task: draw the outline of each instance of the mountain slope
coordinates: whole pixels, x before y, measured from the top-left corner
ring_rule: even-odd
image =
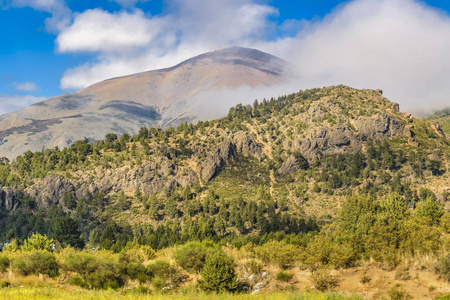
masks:
[[[158,125],[165,127],[195,120],[204,120],[208,118],[207,109],[199,110],[198,106],[204,104],[219,110],[213,103],[205,103],[205,99],[199,97],[206,92],[236,89],[242,87],[254,88],[275,85],[287,80],[285,73],[288,63],[278,58],[256,50],[236,47],[203,54],[183,62],[171,68],[147,72],[106,80],[72,94],[61,95],[12,113],[0,116],[0,157],[5,156],[11,159],[28,150],[37,151],[45,148],[69,146],[73,141],[85,138],[92,139],[101,139],[108,133],[137,133],[140,127]],[[217,111],[219,115],[225,115],[226,111]]]
[[[150,217],[143,203],[134,203],[133,218],[124,220],[129,223],[136,219],[157,223],[165,219],[168,213],[163,210],[169,200],[182,196],[185,189],[199,201],[209,192],[213,192],[226,202],[241,197],[251,202],[267,198],[276,199],[291,212],[301,216],[305,211],[317,216],[333,214],[343,196],[358,192],[378,197],[394,192],[404,195],[411,206],[431,192],[445,202],[449,192],[448,166],[450,145],[449,140],[430,121],[415,119],[411,115],[399,113],[398,105],[381,96],[381,91],[359,90],[339,86],[310,90],[247,106],[238,105],[230,110],[228,117],[210,122],[200,122],[196,125],[182,125],[177,130],[143,129],[135,136],[123,135],[119,138],[113,134],[98,143],[76,142],[68,150],[49,149],[43,152],[27,153],[12,163],[0,167],[0,181],[3,187],[0,206],[10,211],[21,205],[21,191],[35,199],[37,207],[47,209],[53,205],[73,209],[81,201],[100,214],[116,208],[115,215],[120,219],[129,216],[119,211],[131,209],[117,199],[120,193],[123,200],[139,191],[140,196],[157,200],[157,218]],[[188,202],[178,202],[173,209],[183,212]],[[98,204],[95,195],[102,195]]]

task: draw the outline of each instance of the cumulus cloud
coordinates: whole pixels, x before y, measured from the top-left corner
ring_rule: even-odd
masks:
[[[31,92],[38,91],[40,88],[33,82],[21,82],[23,83],[17,82],[15,82],[11,85],[18,91],[22,91]]]
[[[40,101],[42,101],[46,99],[46,97],[37,97],[29,95],[10,95],[0,94],[0,103],[3,103],[0,107],[0,115],[14,111],[31,105]]]
[[[138,9],[128,12],[124,11],[113,13],[100,10],[87,11],[77,16],[72,26],[62,31],[58,37],[57,42],[59,51],[70,52],[95,51],[99,52],[97,59],[94,63],[90,62],[80,66],[67,70],[61,81],[61,88],[66,89],[79,89],[104,79],[144,71],[170,66],[203,52],[215,50],[233,45],[245,45],[249,46],[254,42],[261,40],[270,24],[267,20],[268,16],[278,13],[275,8],[265,5],[254,4],[251,0],[230,0],[225,2],[220,0],[199,1],[189,0],[168,0],[168,14],[153,16],[148,16]],[[109,30],[104,27],[113,26],[112,20],[123,22],[117,30]],[[134,34],[136,30],[141,38],[137,40],[130,36],[130,30]],[[89,28],[103,28],[99,30],[89,30]],[[84,20],[83,24],[76,20]],[[95,42],[99,38],[102,43]],[[118,51],[122,48],[128,51]]]
[[[100,9],[92,9],[84,12],[75,17],[73,24],[69,27],[63,30],[58,36],[56,41],[59,52],[126,52],[136,47],[142,47],[149,44],[155,36],[161,29],[161,23],[159,18],[148,19],[140,9],[132,13],[124,11],[117,13],[109,13]]]
[[[97,9],[84,12],[78,15],[72,25],[61,31],[57,39],[58,49],[62,52],[97,52],[96,60],[67,70],[60,83],[63,89],[79,89],[104,79],[144,71],[171,66],[197,54],[234,45],[256,48],[281,57],[297,65],[299,79],[288,93],[300,89],[338,84],[344,84],[358,88],[381,88],[390,99],[400,103],[402,109],[417,113],[448,105],[450,90],[450,57],[447,53],[450,48],[450,17],[417,0],[353,0],[343,4],[322,19],[311,21],[296,19],[289,20],[280,25],[272,24],[269,17],[278,15],[277,9],[269,5],[256,4],[254,0],[212,0],[208,1],[188,0],[168,0],[165,14],[150,17],[137,9],[112,13]],[[287,37],[272,40],[267,33],[275,30],[287,32]],[[135,1],[125,1],[123,5],[136,5]]]
[[[427,111],[434,107],[441,107],[449,104],[450,84],[450,58],[447,53],[450,46],[450,17],[419,2],[410,0],[359,0],[354,1],[332,13],[320,22],[311,24],[293,38],[261,46],[287,58],[298,66],[301,85],[307,87],[337,84],[344,84],[359,88],[380,88],[384,90],[387,97],[401,104],[401,108],[417,113]]]

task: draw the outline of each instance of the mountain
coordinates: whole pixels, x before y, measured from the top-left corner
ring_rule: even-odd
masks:
[[[143,128],[134,136],[124,134],[119,138],[114,134],[108,134],[105,139],[95,143],[82,140],[76,142],[68,149],[49,149],[20,156],[10,164],[4,161],[0,169],[0,207],[10,211],[21,205],[20,192],[33,198],[38,208],[47,209],[53,205],[70,208],[66,201],[67,196],[76,203],[84,198],[90,204],[93,196],[99,193],[107,200],[121,193],[132,197],[137,189],[144,195],[158,198],[162,205],[175,193],[182,193],[187,186],[212,190],[226,201],[240,196],[258,201],[260,186],[275,199],[283,199],[292,212],[308,212],[315,215],[334,214],[341,197],[358,191],[381,196],[394,191],[407,196],[412,206],[419,199],[420,189],[426,188],[440,199],[446,199],[450,190],[448,183],[448,168],[450,141],[433,121],[416,119],[407,113],[400,113],[398,105],[383,97],[381,90],[358,90],[343,86],[309,90],[246,106],[239,105],[230,109],[227,117],[213,121],[179,126],[177,129]],[[316,204],[322,201],[327,203],[318,213]],[[106,207],[103,201],[101,207],[91,207],[92,212]],[[143,215],[147,211],[137,204]]]
[[[398,105],[383,97],[381,90],[357,90],[343,85],[310,90],[230,108],[228,116],[215,120],[181,125],[176,128],[142,127],[137,134],[108,134],[101,141],[78,140],[65,149],[52,148],[42,151],[25,153],[11,162],[0,158],[0,241],[13,240],[6,248],[3,271],[22,276],[48,272],[48,256],[55,257],[53,267],[65,271],[54,281],[46,278],[44,284],[61,283],[74,290],[73,285],[89,288],[122,287],[126,291],[138,281],[143,286],[153,285],[152,296],[164,284],[174,290],[189,277],[181,269],[198,274],[203,265],[192,271],[193,262],[210,262],[210,252],[222,245],[237,258],[237,270],[243,271],[242,282],[249,285],[249,291],[272,291],[292,286],[304,290],[317,282],[337,288],[338,280],[330,274],[342,274],[353,279],[340,284],[341,292],[350,287],[352,293],[381,297],[421,285],[420,299],[431,299],[430,281],[437,290],[433,296],[449,291],[448,252],[450,225],[450,192],[449,181],[450,141],[434,120],[416,119],[410,114],[401,112]],[[34,240],[45,241],[34,232],[54,238],[56,247],[88,245],[82,253],[68,248],[41,258],[30,249]],[[280,271],[295,275],[295,281],[280,283]],[[164,266],[160,261],[161,255],[168,259]],[[95,251],[96,247],[113,252]],[[44,266],[42,270],[31,266]]]
[[[221,105],[223,112],[211,97],[200,97],[207,92],[231,91],[244,87],[257,88],[270,86],[285,82],[288,78],[285,71],[290,67],[288,63],[281,59],[257,50],[237,47],[227,49],[206,53],[190,59],[170,68],[147,72],[106,80],[71,94],[66,94],[43,101],[21,110],[0,116],[0,157],[4,156],[12,159],[28,150],[36,151],[57,146],[61,148],[68,146],[74,141],[86,138],[93,140],[104,138],[107,133],[137,133],[140,127],[160,126],[164,128],[182,123],[210,118],[207,108],[198,109],[203,106],[215,109],[218,115],[224,116],[231,105]]]

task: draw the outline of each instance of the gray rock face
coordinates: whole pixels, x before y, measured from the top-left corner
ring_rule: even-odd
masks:
[[[212,179],[216,175],[218,171],[226,162],[235,157],[237,153],[247,156],[254,156],[260,163],[266,157],[261,148],[250,133],[241,131],[240,131],[232,135],[227,135],[224,142],[213,150],[199,168],[198,172],[201,176],[203,180],[208,181]]]
[[[259,162],[263,161],[266,157],[261,148],[257,143],[254,138],[250,133],[241,131],[235,134],[233,140],[236,146],[236,148],[237,152],[247,156],[251,155],[257,158]]]
[[[62,177],[53,175],[50,175],[41,180],[36,180],[35,184],[25,189],[25,192],[36,199],[37,205],[41,208],[48,209],[51,204],[58,204],[60,200],[61,200],[65,193],[74,194],[75,192],[75,188],[73,184],[68,180]]]
[[[290,174],[298,171],[300,168],[297,164],[295,157],[292,154],[283,164],[279,169],[278,172],[278,174],[283,175]]]
[[[390,137],[402,135],[404,128],[403,124],[398,120],[386,114],[369,117],[361,117],[356,120],[354,124],[357,128],[360,135],[367,138],[378,139],[386,139]]]
[[[296,144],[300,145],[300,152],[311,164],[326,155],[345,153],[356,153],[362,149],[363,141],[368,139],[379,140],[383,140],[397,136],[405,136],[405,127],[399,120],[386,114],[367,117],[361,117],[354,121],[353,125],[357,128],[355,133],[349,128],[339,123],[332,128],[326,127],[317,128],[307,134],[306,139],[300,139],[296,140]]]
[[[226,139],[222,144],[215,148],[208,156],[204,164],[202,164],[200,173],[203,180],[208,181],[212,179],[222,165],[229,160],[235,157],[236,153],[235,146],[230,139]]]
[[[349,129],[338,123],[335,127],[331,128],[325,127],[308,134],[306,140],[302,141],[301,152],[304,157],[311,163],[312,163],[326,155],[350,152],[354,153],[361,150],[362,145],[355,134]]]
[[[19,204],[18,195],[19,197],[18,192],[12,189],[4,187],[0,191],[0,213],[4,211],[12,211],[16,209]]]

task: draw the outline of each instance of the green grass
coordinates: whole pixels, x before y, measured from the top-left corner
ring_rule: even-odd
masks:
[[[98,300],[115,299],[130,299],[169,300],[196,299],[221,300],[225,299],[248,300],[280,300],[284,299],[293,300],[358,300],[363,298],[359,296],[348,296],[336,293],[301,293],[293,292],[249,295],[251,294],[208,294],[200,292],[190,291],[182,292],[178,294],[141,294],[132,290],[116,291],[112,290],[102,291],[76,290],[70,291],[59,288],[45,287],[23,287],[21,288],[15,287],[13,288],[6,288],[0,289],[0,299],[56,299],[75,300],[94,299]]]

